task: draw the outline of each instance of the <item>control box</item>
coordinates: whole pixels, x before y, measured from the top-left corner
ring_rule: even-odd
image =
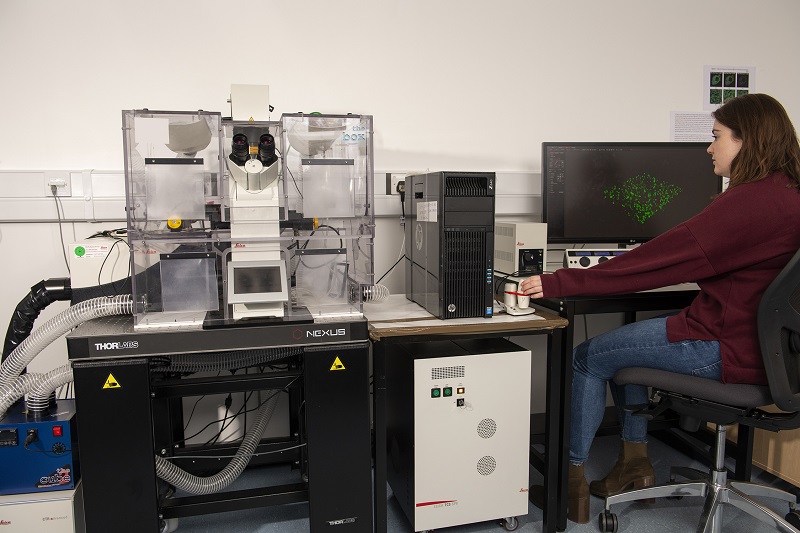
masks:
[[[495,248],[494,252],[495,264],[495,271],[510,275],[518,274],[521,278],[544,273],[546,262],[547,236],[547,223],[523,223],[517,222],[503,223],[497,222],[495,226]]]
[[[531,366],[531,352],[505,339],[454,340],[390,345],[386,350],[388,482],[415,532],[491,520],[511,518],[528,514]]]
[[[563,266],[566,268],[589,268],[623,254],[627,249],[569,249],[565,250]]]
[[[83,496],[80,481],[74,489],[36,494],[0,496],[0,523],[3,533],[27,533],[36,532],[59,533],[86,533],[83,509]]]
[[[125,283],[130,276],[129,259],[130,255],[127,242],[123,239],[115,239],[108,237],[98,237],[70,243],[69,248],[70,278],[72,289],[79,288],[93,287],[117,281],[120,292],[130,291],[130,285]]]
[[[0,495],[34,493],[74,489],[79,475],[77,460],[77,442],[74,400],[60,400],[50,413],[37,418],[29,417],[23,403],[11,408],[0,422],[0,462],[4,471],[0,477]]]

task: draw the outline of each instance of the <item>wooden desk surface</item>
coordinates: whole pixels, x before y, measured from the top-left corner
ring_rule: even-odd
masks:
[[[503,333],[518,334],[536,333],[566,327],[568,323],[566,319],[538,309],[534,314],[523,316],[510,316],[495,309],[496,314],[491,318],[470,318],[441,320],[428,313],[423,307],[409,300],[403,295],[391,295],[384,302],[364,304],[364,314],[368,321],[370,339],[376,342],[388,337],[401,337],[421,335],[493,334]]]

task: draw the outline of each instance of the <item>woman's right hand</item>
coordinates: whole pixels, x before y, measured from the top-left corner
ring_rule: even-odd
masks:
[[[528,295],[532,298],[542,298],[544,297],[541,279],[540,275],[535,275],[524,280],[519,284],[518,291]]]

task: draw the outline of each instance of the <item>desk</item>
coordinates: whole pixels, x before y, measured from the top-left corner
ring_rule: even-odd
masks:
[[[579,296],[559,298],[541,299],[534,302],[537,306],[554,311],[567,320],[568,324],[565,329],[565,338],[561,346],[560,356],[554,357],[563,366],[557,371],[563,380],[561,403],[558,407],[561,417],[559,432],[561,443],[568,449],[571,410],[572,362],[575,316],[582,315],[608,313],[624,313],[626,324],[635,321],[637,312],[682,309],[692,302],[699,290],[695,284],[684,284],[654,290],[622,295],[604,296]],[[741,427],[736,454],[736,471],[734,479],[749,480],[751,464],[753,429]],[[557,530],[562,531],[566,528],[566,477],[562,475],[559,479],[558,493],[560,505]],[[669,444],[681,444],[675,440]]]
[[[559,484],[546,482],[566,477],[567,455],[568,451],[561,436],[560,423],[560,407],[563,403],[562,370],[565,366],[559,359],[567,321],[544,311],[524,317],[512,317],[503,314],[487,319],[482,318],[438,320],[415,303],[409,301],[402,295],[392,295],[386,302],[365,305],[364,313],[369,322],[369,335],[373,345],[375,451],[375,533],[387,533],[387,464],[386,409],[387,405],[386,346],[391,343],[509,336],[518,335],[548,334],[546,410],[546,445],[544,459],[540,461],[532,456],[545,477],[544,532],[549,533],[556,531],[556,518],[559,513],[558,501],[566,502],[548,489]]]

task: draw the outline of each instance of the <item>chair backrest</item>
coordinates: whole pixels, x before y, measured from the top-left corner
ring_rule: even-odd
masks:
[[[761,299],[758,311],[758,331],[762,356],[768,379],[770,391],[774,402],[783,412],[800,412],[800,251],[798,251],[768,287]]]

